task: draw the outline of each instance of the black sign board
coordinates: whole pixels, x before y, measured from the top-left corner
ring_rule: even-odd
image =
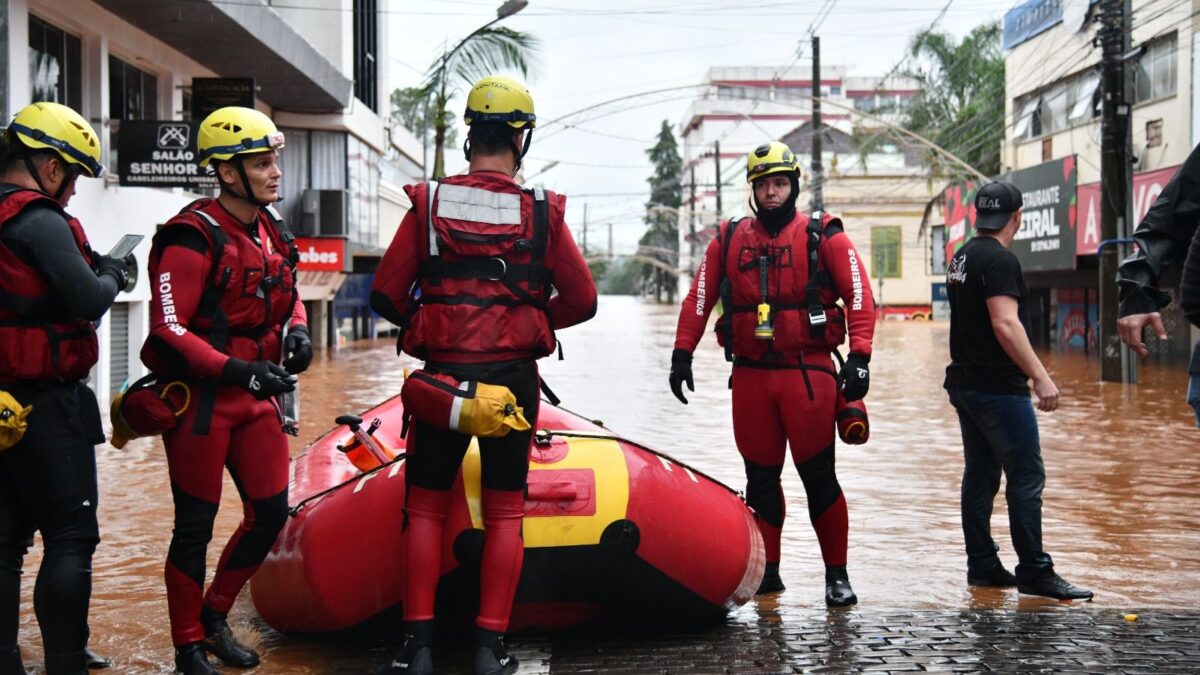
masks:
[[[212,189],[218,187],[217,178],[198,166],[197,138],[199,121],[162,121],[122,120],[119,131],[118,150],[118,162],[119,184],[123,186],[156,187],[179,187],[195,189]]]
[[[1073,155],[1009,173],[1001,178],[1015,185],[1023,194],[1022,222],[1013,242],[1012,249],[1026,271],[1041,270],[1070,270],[1075,268],[1076,238],[1074,221],[1076,200],[1076,157]]]
[[[193,120],[201,121],[212,112],[225,106],[237,106],[254,108],[255,96],[254,78],[192,78],[191,113]]]

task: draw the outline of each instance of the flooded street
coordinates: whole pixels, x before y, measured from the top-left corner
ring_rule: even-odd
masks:
[[[1195,490],[1200,484],[1200,435],[1184,402],[1184,367],[1145,366],[1137,388],[1098,383],[1098,362],[1081,356],[1041,354],[1062,391],[1062,407],[1055,414],[1038,413],[1047,475],[1044,509],[1044,543],[1063,576],[1096,592],[1091,608],[1116,614],[1135,609],[1192,610],[1200,603],[1200,513]],[[864,616],[903,610],[952,612],[976,610],[1056,608],[1056,602],[1019,597],[1015,590],[968,590],[958,508],[961,450],[957,421],[941,385],[948,354],[947,323],[887,322],[877,328],[870,395],[871,440],[867,445],[838,447],[839,476],[850,508],[850,575],[861,604],[851,611]],[[604,297],[596,320],[561,333],[566,360],[544,359],[541,373],[567,408],[600,421],[618,434],[659,449],[740,490],[744,487],[741,461],[734,447],[729,413],[728,366],[712,337],[706,337],[695,359],[696,390],[688,406],[679,405],[666,385],[678,307],[648,305],[626,297]],[[98,447],[102,541],[96,555],[92,617],[93,647],[116,660],[115,673],[169,673],[172,656],[161,572],[172,525],[171,498],[161,443],[142,439],[119,451],[109,446]],[[302,434],[293,441],[293,453],[331,427],[336,414],[360,411],[401,390],[401,369],[416,362],[396,358],[392,340],[358,343],[317,361],[302,379]],[[788,510],[781,572],[788,591],[773,599],[754,601],[733,613],[725,632],[731,635],[766,623],[819,621],[824,617],[822,565],[798,476],[790,465],[783,476]],[[258,620],[245,591],[230,617],[236,631],[264,651],[259,673],[362,673],[381,663],[389,650],[379,641],[326,640],[280,635]],[[30,599],[40,552],[35,546],[26,563],[21,642],[27,667],[40,674],[41,647]],[[228,477],[214,542],[224,543],[241,514],[236,492]],[[1006,565],[1015,565],[1001,491],[993,532]],[[215,543],[209,549],[209,574],[221,550]],[[399,513],[379,526],[399,529]]]

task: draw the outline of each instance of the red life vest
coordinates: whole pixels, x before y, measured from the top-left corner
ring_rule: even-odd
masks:
[[[834,351],[844,340],[847,332],[844,312],[829,274],[820,266],[818,252],[822,240],[842,231],[841,220],[825,212],[818,219],[801,215],[783,228],[774,238],[752,222],[730,221],[720,233],[722,250],[723,275],[721,283],[723,312],[717,323],[718,342],[726,349],[727,357],[737,356],[759,361],[796,358],[806,351]],[[757,307],[763,299],[759,259],[766,257],[767,273],[766,303],[770,304],[774,338],[770,340],[756,338]]]
[[[190,226],[200,232],[208,242],[212,267],[198,308],[187,329],[207,339],[214,348],[230,356],[249,361],[262,360],[279,361],[282,326],[292,314],[298,292],[294,268],[298,255],[291,235],[282,230],[282,221],[270,207],[259,210],[257,220],[259,232],[267,234],[262,246],[246,234],[246,226],[235,219],[214,199],[200,199],[190,204],[170,220],[164,228],[179,224]],[[154,372],[169,374],[172,370],[168,363],[159,363],[156,353],[147,349],[142,357],[157,363],[146,362]],[[160,285],[160,292],[165,295],[171,291],[163,286],[184,281],[169,279],[169,273],[161,273],[153,282]]]
[[[62,304],[35,267],[28,265],[0,242],[0,380],[77,380],[85,377],[98,360],[98,342],[94,326],[90,321],[69,318],[56,311]],[[0,229],[6,225],[26,208],[35,203],[53,209],[64,217],[82,255],[90,266],[93,261],[91,247],[79,221],[66,213],[57,202],[39,191],[15,187],[0,194]]]
[[[417,358],[488,361],[517,355],[540,357],[553,352],[556,340],[544,307],[550,296],[550,274],[544,263],[549,227],[563,227],[562,222],[550,223],[549,194],[539,189],[528,191],[513,183],[469,175],[452,177],[443,182],[409,186],[405,188],[416,209],[417,220],[426,231],[426,248],[417,254],[422,258],[413,312],[401,336],[400,347]]]

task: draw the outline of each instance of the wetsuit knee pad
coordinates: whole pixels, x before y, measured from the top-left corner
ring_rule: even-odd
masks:
[[[782,491],[780,480],[783,466],[763,466],[744,460],[745,469],[747,478],[746,501],[748,505],[752,507],[761,519],[770,524],[778,527],[782,524],[784,513],[784,507]]]
[[[201,585],[204,579],[205,559],[206,548],[212,537],[213,525],[218,509],[218,504],[194,497],[173,484],[172,488],[175,502],[174,531],[168,553],[168,561],[185,575]]]
[[[263,560],[273,545],[279,533],[283,528],[288,517],[287,490],[268,498],[250,501],[253,512],[253,522],[249,530],[243,536],[230,555],[227,565],[228,569],[239,569],[256,566]]]
[[[837,501],[842,492],[836,476],[834,456],[834,445],[830,446],[805,461],[798,463],[796,467],[805,487],[810,515],[815,518],[824,512]]]

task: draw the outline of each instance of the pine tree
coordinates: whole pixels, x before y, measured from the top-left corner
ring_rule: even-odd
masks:
[[[668,122],[664,119],[655,146],[646,151],[654,167],[653,173],[648,179],[650,195],[644,220],[648,227],[645,233],[639,241],[639,256],[657,260],[673,269],[677,269],[679,252],[678,233],[679,208],[682,203],[682,163],[676,140]],[[657,266],[644,264],[642,274],[643,282],[649,291],[654,293],[656,301],[661,302],[665,290],[668,304],[674,302],[676,282],[676,276]]]

